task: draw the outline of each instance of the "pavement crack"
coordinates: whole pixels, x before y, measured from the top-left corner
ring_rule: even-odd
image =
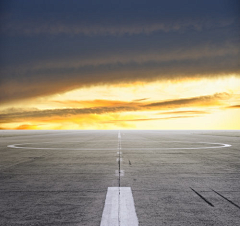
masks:
[[[236,207],[240,209],[240,206],[236,204],[232,201],[227,198],[216,191],[212,189],[211,188],[212,191],[221,197],[226,200],[230,203]]]
[[[190,187],[191,190],[195,193],[203,200],[209,205],[212,207],[214,207],[214,205],[204,197],[199,193],[197,191]]]

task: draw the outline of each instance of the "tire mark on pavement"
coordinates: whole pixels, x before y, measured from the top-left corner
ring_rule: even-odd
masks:
[[[214,205],[204,197],[199,193],[192,188],[190,187],[191,190],[195,193],[203,200],[209,205],[212,207],[214,207]]]
[[[221,197],[226,200],[230,203],[236,207],[240,209],[240,206],[236,204],[232,201],[227,198],[216,191],[212,189],[211,188],[212,191]]]

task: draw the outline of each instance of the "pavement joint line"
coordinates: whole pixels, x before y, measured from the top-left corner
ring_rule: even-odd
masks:
[[[121,151],[120,153],[121,145],[121,134],[119,130],[118,135],[118,150],[119,154],[118,159],[118,169],[119,167],[118,171],[118,175],[119,179],[118,177],[119,183],[119,187],[121,187],[121,181],[120,177],[124,175],[124,172],[121,172],[121,161],[119,161],[121,158],[121,153],[120,155]]]
[[[121,184],[121,178],[120,180],[121,174],[121,163],[122,162],[118,161],[119,167],[119,181],[118,196],[118,225],[120,226],[121,224],[121,217],[120,219],[121,207],[120,203],[121,201],[120,199],[121,195],[121,188],[120,190]],[[119,155],[119,160],[121,156],[120,152],[121,148],[121,135],[119,130],[118,137],[118,145],[119,151],[118,149]]]
[[[195,193],[203,200],[209,205],[212,207],[214,207],[214,205],[204,197],[198,192],[192,188],[190,187],[191,190]]]
[[[120,175],[121,177],[120,172],[120,161],[118,161],[119,169],[118,174],[119,172],[118,176],[119,178],[117,179],[119,179],[118,194],[118,226],[120,226],[120,193],[121,195],[120,190]],[[118,158],[119,160],[121,155],[120,154],[120,146],[119,142],[120,136],[120,132],[119,130],[118,137],[118,146],[119,158]]]
[[[92,193],[105,192],[105,189],[97,190],[92,190],[88,189],[86,190],[80,190],[82,191],[76,190],[44,190],[46,191],[40,190],[0,190],[0,192],[9,193]],[[87,196],[82,196],[85,197]]]
[[[232,201],[227,198],[216,191],[212,189],[211,188],[212,191],[227,201],[236,207],[240,209],[240,206],[236,204]]]
[[[137,215],[135,209],[134,201],[132,193],[131,187],[108,187],[105,203],[103,212],[100,226],[138,226],[138,220]]]
[[[121,189],[119,185],[118,190],[118,225],[120,226],[121,224],[121,220],[120,216],[121,210],[121,203],[120,205],[121,199],[120,200],[121,193]]]
[[[82,191],[76,190],[6,190],[0,189],[0,192],[7,193],[30,193],[28,192],[37,193],[74,193],[90,193],[105,192],[105,189],[100,189],[96,190],[92,189],[80,190]],[[189,193],[193,191],[183,190],[171,190],[167,191],[162,189],[133,189],[134,192],[153,192],[170,193]],[[239,193],[240,191],[223,191],[221,192],[235,193]],[[212,192],[213,191],[200,191],[206,193]],[[85,195],[84,197],[86,197]]]

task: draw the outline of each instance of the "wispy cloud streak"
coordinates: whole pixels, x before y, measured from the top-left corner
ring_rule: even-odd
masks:
[[[221,102],[231,97],[228,93],[217,93],[213,95],[195,97],[170,100],[158,102],[143,103],[135,101],[133,102],[97,100],[98,101],[92,101],[92,103],[101,103],[103,106],[87,108],[71,108],[43,110],[22,110],[21,108],[19,112],[17,109],[11,109],[1,112],[0,117],[0,122],[3,123],[13,122],[31,119],[52,118],[56,117],[68,119],[66,118],[77,115],[105,114],[114,113],[126,112],[139,111],[152,111],[161,110],[182,108],[187,107],[203,107],[220,106],[223,104]],[[182,117],[189,117],[189,113],[195,116],[197,114],[205,114],[205,111],[176,111],[168,113],[169,115],[181,113],[182,114],[188,114]],[[87,104],[91,104],[91,101],[86,101]],[[175,116],[172,116],[168,118],[175,118]],[[167,111],[162,113],[167,114]],[[84,103],[83,101],[79,103]]]
[[[196,116],[198,115],[193,115],[191,116],[174,116],[170,117],[154,118],[144,118],[130,119],[116,120],[106,121],[103,123],[109,123],[124,122],[136,122],[147,121],[162,120],[178,119],[184,118],[188,118],[197,117],[200,115]]]
[[[112,36],[125,35],[150,34],[153,32],[185,32],[189,30],[189,29],[199,31],[215,28],[223,28],[231,25],[235,22],[235,18],[217,18],[216,20],[212,19],[209,21],[208,19],[190,20],[180,20],[165,22],[151,21],[147,21],[139,23],[133,21],[127,24],[121,23],[113,23],[111,24],[107,23],[99,25],[99,23],[87,23],[89,22],[75,24],[71,23],[61,23],[57,22],[53,23],[49,22],[48,23],[44,23],[25,21],[20,22],[16,21],[3,25],[2,31],[6,34],[13,35],[30,35],[28,36],[44,34],[53,35],[65,34],[70,35],[85,35],[89,36],[114,35]]]

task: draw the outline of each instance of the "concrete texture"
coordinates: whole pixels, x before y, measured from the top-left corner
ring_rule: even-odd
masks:
[[[108,187],[131,187],[135,204],[139,225],[143,226],[178,225],[197,225],[238,226],[240,221],[240,131],[120,131],[121,136],[118,135],[119,131],[0,131],[0,225],[74,225],[100,226],[101,219]],[[231,147],[221,147],[228,143]],[[124,173],[116,174],[119,169]]]

